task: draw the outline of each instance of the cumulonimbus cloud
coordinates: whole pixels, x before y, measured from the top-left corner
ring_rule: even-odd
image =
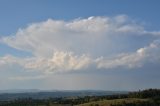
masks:
[[[42,70],[45,72],[67,72],[71,71],[88,69],[94,65],[97,70],[101,68],[108,69],[120,67],[128,68],[141,67],[147,62],[155,62],[159,61],[160,53],[160,47],[159,43],[160,39],[160,31],[147,31],[144,26],[136,22],[125,15],[120,15],[113,17],[91,17],[84,19],[77,19],[68,21],[49,19],[46,21],[32,24],[23,29],[19,29],[15,35],[6,36],[1,38],[0,42],[5,44],[13,48],[29,52],[34,56],[30,57],[21,57],[8,56],[0,57],[0,66],[3,66],[7,64],[16,64],[20,65],[26,69],[38,70]],[[140,39],[143,39],[142,43]]]

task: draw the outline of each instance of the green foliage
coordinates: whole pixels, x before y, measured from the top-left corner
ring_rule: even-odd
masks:
[[[132,92],[128,94],[129,97],[134,98],[160,98],[160,89],[149,89],[141,91],[140,90],[137,92]]]

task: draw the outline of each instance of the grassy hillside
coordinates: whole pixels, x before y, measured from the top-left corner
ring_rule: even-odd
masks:
[[[120,99],[108,100],[104,100],[91,102],[78,105],[75,106],[111,106],[111,103],[113,105],[117,104],[121,104],[125,102],[125,103],[129,103],[142,102],[148,101],[148,99],[143,99],[131,98],[128,98],[124,99]]]

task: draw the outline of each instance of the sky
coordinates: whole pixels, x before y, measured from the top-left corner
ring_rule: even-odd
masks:
[[[11,89],[27,89],[58,90],[135,90],[151,88],[160,88],[160,20],[159,8],[160,0],[80,0],[41,0],[37,1],[29,0],[1,0],[0,3],[0,90]]]

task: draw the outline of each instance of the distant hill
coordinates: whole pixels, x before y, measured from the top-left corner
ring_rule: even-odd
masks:
[[[78,97],[89,96],[96,96],[111,95],[122,94],[126,94],[129,92],[125,91],[107,91],[91,90],[65,90],[61,91],[53,90],[48,91],[33,89],[28,90],[24,90],[20,89],[21,90],[6,90],[0,91],[0,99],[1,101],[6,100],[13,100],[19,98],[27,98],[40,99],[53,98],[58,97],[56,98],[61,97],[76,97],[80,96]]]
[[[0,94],[5,93],[23,93],[36,92],[40,92],[42,90],[36,89],[8,89],[6,90],[0,90]]]

